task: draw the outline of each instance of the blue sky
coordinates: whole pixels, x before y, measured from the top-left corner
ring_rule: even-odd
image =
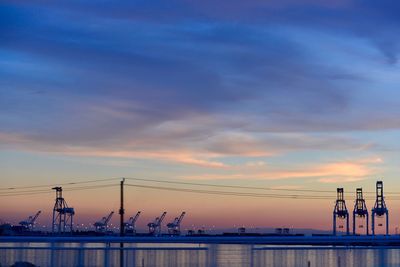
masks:
[[[308,0],[260,1],[177,1],[1,1],[0,6],[0,154],[1,180],[3,185],[18,185],[131,175],[169,180],[191,180],[234,184],[302,188],[333,189],[341,185],[352,191],[359,186],[372,189],[378,176],[393,189],[400,189],[398,145],[400,120],[398,60],[400,19],[396,13],[400,5],[391,1]],[[304,227],[323,227],[330,218],[331,201],[326,203],[326,217],[314,225],[312,220],[301,222]],[[228,199],[216,207],[223,208],[237,201]],[[179,203],[179,196],[169,195],[164,198]],[[201,199],[192,202],[192,207],[200,206]],[[3,208],[7,214],[12,212],[7,208]]]

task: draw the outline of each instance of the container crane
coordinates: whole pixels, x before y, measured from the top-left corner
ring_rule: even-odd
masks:
[[[163,212],[161,216],[160,217],[156,217],[154,221],[149,223],[148,224],[149,230],[149,234],[157,236],[161,234],[161,224],[165,217],[167,213],[168,212]]]
[[[369,219],[368,210],[366,206],[365,200],[363,197],[362,188],[357,188],[356,191],[356,199],[353,212],[353,235],[356,235],[356,228],[357,218],[363,220],[365,220],[366,230],[365,234],[368,235],[369,233]],[[359,227],[363,227],[362,223]]]
[[[25,220],[18,223],[25,229],[29,231],[33,230],[34,225],[41,212],[40,209],[35,215],[31,216],[30,216]]]
[[[182,212],[180,216],[175,218],[173,222],[167,224],[168,232],[169,234],[174,235],[180,235],[181,231],[180,230],[180,226],[181,222],[183,219],[186,213],[187,212]]]
[[[135,216],[130,217],[128,221],[124,223],[125,233],[131,234],[135,234],[136,232],[136,222],[138,219],[141,213],[141,211],[138,211]]]
[[[108,228],[108,224],[111,218],[114,213],[114,211],[111,211],[109,215],[104,217],[99,221],[94,223],[93,225],[95,226],[96,232],[107,232]]]
[[[375,217],[379,217],[377,218],[383,217],[384,214],[386,217],[386,235],[390,234],[389,233],[389,212],[386,205],[384,197],[383,188],[383,182],[381,181],[377,181],[376,184],[376,201],[373,209],[372,210],[372,235],[375,235]],[[377,225],[380,226],[384,226],[381,224]]]
[[[337,231],[336,227],[337,223],[337,218],[346,220],[346,234],[349,235],[349,214],[345,203],[344,196],[344,192],[343,188],[337,188],[337,198],[333,213],[333,235],[336,235]]]
[[[74,207],[69,207],[62,194],[62,187],[53,187],[52,189],[56,191],[56,196],[55,203],[53,208],[52,225],[52,234],[63,234],[68,232],[73,233],[73,220],[75,213]]]

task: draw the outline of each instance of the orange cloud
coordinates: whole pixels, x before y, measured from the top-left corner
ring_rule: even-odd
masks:
[[[368,158],[359,160],[347,161],[328,163],[316,163],[312,166],[309,166],[301,169],[283,170],[269,169],[261,171],[258,169],[252,172],[248,168],[245,172],[243,167],[238,167],[236,173],[216,174],[206,174],[183,177],[187,179],[201,179],[205,180],[224,179],[264,179],[271,180],[278,179],[301,178],[319,178],[318,181],[326,183],[331,183],[340,181],[343,182],[348,182],[362,180],[369,176],[378,173],[375,165],[381,163],[382,159],[378,158],[372,159]]]
[[[99,150],[88,148],[72,147],[64,148],[64,151],[59,151],[56,153],[61,153],[66,155],[79,156],[104,157],[130,158],[145,159],[150,159],[170,161],[174,162],[190,164],[199,166],[215,168],[224,168],[228,166],[223,163],[218,161],[210,160],[213,155],[193,153],[186,151],[171,151],[167,150],[159,151],[129,151],[121,150],[117,151],[107,150]]]

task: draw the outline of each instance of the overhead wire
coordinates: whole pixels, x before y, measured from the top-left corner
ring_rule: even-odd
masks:
[[[198,193],[220,195],[273,198],[282,199],[335,199],[335,191],[311,189],[301,189],[279,188],[247,186],[203,183],[178,181],[138,178],[129,177],[125,180],[144,182],[150,182],[154,185],[144,184],[125,184],[128,186],[142,188],[193,193]],[[108,178],[106,179],[100,179],[63,183],[57,184],[37,185],[14,187],[0,188],[0,196],[16,196],[25,195],[46,194],[54,191],[49,187],[60,186],[64,186],[64,191],[71,191],[93,189],[117,186],[117,183],[103,185],[98,183],[119,180],[122,178]],[[288,192],[286,193],[261,193],[253,192],[225,191],[222,189],[237,189],[273,191]],[[160,186],[155,185],[153,183],[158,183],[187,186],[185,188]],[[400,200],[397,196],[390,196],[385,199]],[[89,184],[91,183],[97,183],[97,185],[77,186],[73,185]],[[202,187],[206,187],[219,188],[219,190],[213,190],[201,188]],[[368,196],[364,199],[375,199],[372,197]],[[188,188],[188,186],[195,186],[198,188]],[[324,193],[323,195],[319,194],[309,194],[312,193]],[[394,195],[399,193],[390,192]],[[43,188],[47,186],[47,190]],[[8,193],[4,191],[8,189]],[[333,195],[325,194],[329,193]]]
[[[325,199],[325,197],[312,196],[300,195],[294,195],[272,194],[251,193],[245,192],[228,191],[206,190],[199,189],[181,188],[177,188],[157,186],[153,186],[136,184],[126,184],[126,186],[127,186],[152,189],[163,190],[194,193],[199,193],[219,195],[241,196],[258,197],[281,198],[300,198],[298,197],[313,199]]]
[[[38,190],[24,191],[12,192],[4,193],[0,193],[0,197],[5,196],[13,196],[28,195],[32,195],[48,193],[52,193],[53,191],[52,189],[48,189],[46,190]],[[86,190],[102,188],[115,187],[119,185],[117,184],[105,184],[107,185],[102,185],[84,186],[67,188],[63,188],[64,191],[75,191]]]
[[[241,189],[258,190],[278,191],[297,192],[323,193],[337,193],[333,190],[329,190],[307,189],[285,188],[262,187],[250,186],[231,185],[221,184],[199,183],[191,182],[177,181],[154,179],[149,179],[128,177],[127,180],[134,180],[138,181],[151,182],[173,184],[189,185],[210,187],[229,188]],[[63,186],[79,184],[94,183],[107,181],[114,180],[119,180],[122,178],[116,177],[113,178],[99,179],[84,181],[70,182],[66,183],[50,184],[41,185],[21,186],[4,187],[0,188],[0,191],[9,190],[29,189],[36,188],[56,186]],[[369,191],[364,191],[363,194],[375,194],[375,192]],[[385,194],[400,194],[400,192],[385,192]]]
[[[246,192],[228,191],[210,190],[198,189],[182,188],[178,188],[158,186],[153,186],[137,184],[126,184],[126,186],[142,188],[161,190],[181,192],[192,193],[198,193],[216,195],[236,196],[249,197],[273,198],[280,199],[297,199],[320,200],[333,200],[333,198],[329,196],[317,196],[301,194],[267,194]]]
[[[295,192],[299,192],[322,193],[327,193],[336,194],[336,190],[329,190],[307,189],[301,189],[279,188],[265,187],[245,186],[220,184],[200,183],[190,182],[178,181],[164,180],[156,179],[152,179],[136,178],[128,177],[127,180],[146,181],[169,184],[173,184],[190,185],[199,186],[212,187],[227,188],[244,189],[257,190],[280,191]],[[365,191],[362,193],[369,194],[375,194],[376,192],[369,191]],[[385,194],[400,194],[400,192],[385,192]]]
[[[70,185],[81,184],[94,183],[107,181],[114,180],[120,180],[120,178],[114,178],[116,177],[113,178],[99,179],[83,181],[71,182],[64,183],[50,184],[40,185],[20,186],[4,187],[0,188],[0,191],[11,190],[28,189],[45,187],[64,186]]]
[[[146,181],[157,182],[157,183],[178,184],[187,185],[202,186],[213,187],[228,188],[245,189],[260,190],[281,191],[305,192],[315,192],[328,193],[332,193],[332,191],[324,190],[302,189],[277,188],[263,187],[246,186],[230,185],[221,185],[217,184],[201,183],[188,182],[178,181],[170,181],[153,179],[135,178],[129,178],[128,176],[127,180]]]

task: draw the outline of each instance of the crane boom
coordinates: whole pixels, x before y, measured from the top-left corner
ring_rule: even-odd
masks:
[[[180,224],[184,217],[186,213],[187,212],[182,212],[182,213],[179,218],[177,222],[177,224]]]
[[[124,223],[125,232],[128,234],[135,234],[136,232],[135,225],[136,227],[136,222],[138,219],[141,213],[141,211],[138,211],[135,216],[130,217],[128,221]]]
[[[187,212],[182,212],[180,216],[175,218],[173,222],[167,224],[168,229],[168,233],[172,235],[180,235],[180,225],[186,213]]]
[[[163,212],[163,213],[159,219],[158,221],[158,225],[162,225],[161,224],[165,217],[167,213],[168,212]]]
[[[28,230],[32,230],[37,219],[41,213],[40,209],[35,215],[31,216],[29,216],[26,220],[19,222],[20,225],[24,227],[24,228]]]
[[[104,217],[99,221],[95,222],[94,225],[96,229],[97,232],[106,232],[108,229],[108,224],[111,218],[114,213],[114,211],[111,211],[109,215]]]
[[[111,218],[114,213],[114,211],[113,211],[111,212],[110,213],[105,219],[104,222],[106,224],[108,224],[108,222],[109,222]]]
[[[31,220],[32,225],[34,223],[35,223],[36,220],[39,216],[41,212],[40,209],[34,216]]]
[[[148,224],[149,230],[149,234],[154,235],[160,235],[161,233],[161,224],[165,217],[167,213],[168,212],[163,212],[161,216],[160,217],[156,217],[154,221],[149,223]]]
[[[132,220],[132,224],[135,224],[139,217],[141,213],[141,211],[138,211]]]

